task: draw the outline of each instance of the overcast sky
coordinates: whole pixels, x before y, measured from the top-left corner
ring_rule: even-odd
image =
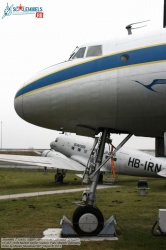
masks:
[[[9,1],[1,0],[0,3],[0,122],[2,137],[2,148],[27,148],[31,147],[38,148],[48,148],[51,141],[55,139],[57,132],[52,130],[44,129],[30,124],[19,118],[14,109],[13,102],[15,94],[22,84],[35,73],[44,68],[62,61],[69,58],[69,56],[76,46],[88,42],[109,39],[119,36],[127,36],[127,32],[125,26],[132,23],[150,19],[148,26],[139,30],[134,30],[134,33],[147,33],[162,28],[163,22],[163,6],[164,0],[46,0],[23,0],[19,1],[15,0]],[[44,18],[36,18],[34,14],[24,15],[10,15],[2,19],[7,4],[16,6],[39,7],[43,7]],[[140,138],[133,137],[126,145],[133,148],[154,148],[154,139]],[[122,137],[118,136],[114,136],[115,140],[113,141],[115,145]]]

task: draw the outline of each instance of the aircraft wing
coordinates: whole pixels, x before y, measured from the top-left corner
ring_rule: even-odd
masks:
[[[158,176],[166,177],[166,169],[164,169],[162,170],[156,174],[160,175]]]
[[[88,160],[89,159],[85,157],[80,155],[72,155],[70,159],[71,159],[76,162],[82,164],[83,166],[87,166]],[[84,169],[85,171],[85,168]]]
[[[45,167],[55,169],[59,168],[60,169],[70,170],[77,171],[84,171],[85,169],[86,168],[77,162],[73,161],[73,160],[68,158],[62,154],[59,153],[55,158],[48,157],[34,156],[13,155],[1,154],[0,155],[0,162],[6,162],[16,164],[22,165],[21,164],[37,166]]]

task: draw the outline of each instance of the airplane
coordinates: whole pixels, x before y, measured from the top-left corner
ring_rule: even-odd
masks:
[[[67,171],[70,170],[78,172],[84,172],[88,162],[93,147],[94,139],[86,137],[69,134],[58,135],[54,142],[50,142],[50,150],[45,150],[38,156],[11,155],[5,154],[0,154],[0,163],[5,162],[14,164],[14,168],[20,168],[20,165],[25,164],[24,168],[44,168],[44,170],[52,169],[56,169],[55,180],[56,183],[62,183]],[[122,147],[111,160],[106,163],[101,169],[100,180],[102,182],[103,173],[109,173],[116,178],[118,174],[133,176],[148,177],[166,177],[166,159],[164,158],[155,157],[147,153],[145,153],[139,150],[129,149],[131,148]],[[106,143],[102,161],[108,157],[112,149]],[[79,177],[82,175],[78,175]]]
[[[130,33],[136,23],[126,26],[130,29],[127,36],[122,38],[113,38],[109,41],[97,42],[82,45],[73,52],[67,61],[54,65],[43,70],[38,73],[29,80],[25,82],[15,95],[14,105],[17,113],[21,118],[28,122],[41,127],[93,137],[101,132],[100,140],[96,140],[97,149],[94,164],[88,162],[83,179],[90,179],[91,183],[87,195],[87,199],[84,203],[84,206],[78,207],[73,214],[73,226],[76,232],[80,235],[97,235],[103,227],[104,221],[101,211],[95,207],[96,194],[96,188],[102,165],[102,158],[104,151],[106,141],[110,139],[110,133],[127,134],[126,138],[113,150],[107,161],[113,157],[132,135],[156,138],[156,142],[155,151],[157,156],[166,156],[166,45],[166,30],[162,29],[151,34],[136,35]],[[79,221],[86,223],[85,219],[87,212],[91,219],[96,218],[97,226],[92,229],[87,226],[86,231]],[[166,0],[164,0],[164,15],[163,28],[166,28]]]
[[[114,176],[119,174],[126,175],[145,177],[166,177],[166,158],[155,157],[147,153],[142,152],[142,151],[124,147],[122,147],[116,154],[113,159],[114,160],[107,161],[105,165],[101,168],[101,172],[107,172],[112,173],[113,177]],[[51,150],[54,150],[77,162],[86,167],[93,147],[94,139],[82,136],[79,136],[71,134],[65,134],[57,137],[54,141],[50,143]],[[105,146],[102,162],[108,157],[111,152],[112,148],[107,144]]]

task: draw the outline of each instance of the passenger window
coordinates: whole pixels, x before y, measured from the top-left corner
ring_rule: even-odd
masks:
[[[101,56],[102,54],[102,46],[101,45],[97,45],[95,46],[89,46],[88,49],[86,57],[88,57]]]
[[[122,62],[127,62],[129,59],[129,55],[127,54],[123,54],[120,59],[121,59]]]
[[[76,54],[73,55],[72,59],[83,58],[84,56],[85,51],[86,47],[83,47],[79,49],[76,53]]]

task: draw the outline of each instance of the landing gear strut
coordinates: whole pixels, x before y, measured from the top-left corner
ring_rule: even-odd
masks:
[[[89,190],[83,192],[82,201],[81,206],[76,209],[73,214],[72,223],[73,223],[73,227],[76,233],[81,236],[95,236],[104,231],[103,226],[104,228],[104,220],[103,216],[101,212],[95,205],[96,194],[96,190],[100,174],[100,170],[110,158],[112,158],[115,154],[126,142],[132,135],[130,134],[124,139],[114,151],[110,152],[110,153],[106,160],[102,163],[102,160],[104,152],[105,144],[106,142],[111,143],[111,140],[109,139],[110,133],[108,129],[104,129],[102,133],[101,138],[98,140],[96,139],[86,168],[84,174],[83,179],[83,183],[89,184],[90,182]]]
[[[74,229],[78,234],[79,235],[98,235],[103,228],[104,224],[104,220],[103,216],[101,212],[98,208],[95,207],[95,203],[96,189],[100,174],[99,168],[102,162],[104,151],[106,139],[107,139],[109,134],[107,129],[106,128],[102,134],[97,150],[95,147],[97,143],[97,141],[95,141],[93,150],[89,160],[88,165],[86,169],[84,174],[83,181],[85,183],[91,181],[90,187],[85,196],[85,191],[84,193],[83,198],[84,206],[80,207],[78,207],[75,211],[73,215],[73,219],[72,220]]]
[[[57,169],[57,171],[55,175],[55,183],[58,184],[62,184],[63,182],[63,180],[66,174],[66,171],[64,170]]]

